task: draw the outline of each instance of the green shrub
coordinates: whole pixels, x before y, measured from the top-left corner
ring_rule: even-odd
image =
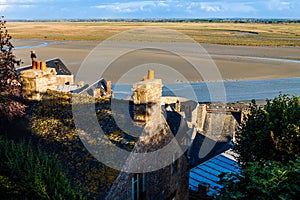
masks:
[[[62,166],[53,158],[44,153],[39,149],[33,149],[31,142],[27,143],[23,141],[17,144],[14,142],[6,139],[0,138],[0,155],[1,159],[0,166],[0,199],[85,199],[79,192],[79,191],[73,188],[62,171]]]

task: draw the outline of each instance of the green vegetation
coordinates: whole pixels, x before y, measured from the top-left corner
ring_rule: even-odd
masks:
[[[120,21],[91,22],[11,22],[9,28],[15,38],[34,38],[52,40],[104,40],[116,34],[133,29],[149,27],[154,28],[164,28],[178,31],[189,36],[199,43],[219,44],[228,45],[270,46],[300,46],[300,23],[291,23],[283,21],[280,23],[257,23],[250,21],[247,23],[243,23],[221,22],[217,21],[211,22],[207,21],[195,23],[183,21],[184,22],[140,22],[132,21],[128,22]]]
[[[238,160],[243,169],[241,175],[234,175],[226,174],[221,177],[221,184],[225,187],[220,190],[220,194],[214,198],[219,199],[298,199],[300,192],[300,96],[280,95],[272,100],[268,100],[266,107],[260,107],[256,105],[254,100],[251,108],[251,112],[247,117],[245,122],[236,133],[237,142],[234,150],[239,154]]]
[[[234,175],[224,174],[221,178],[221,183],[224,187],[218,196],[215,196],[215,199],[227,200],[230,199],[250,199],[273,200],[290,200],[299,198],[300,186],[300,158],[295,161],[291,161],[287,164],[283,164],[275,161],[269,161],[262,165],[258,162],[254,162],[248,163],[247,167],[245,167],[241,175]]]
[[[9,35],[5,25],[6,23],[1,16],[0,25],[0,132],[6,131],[2,127],[6,124],[12,121],[13,119],[24,115],[25,107],[20,100],[21,92],[21,85],[16,74],[14,73],[15,65],[19,65],[20,61],[16,59],[12,52],[13,46],[10,41],[12,37]]]
[[[15,144],[14,142],[0,137],[0,155],[1,159],[0,166],[0,198],[3,199],[85,199],[83,195],[73,188],[66,176],[62,171],[62,166],[57,162],[55,158],[44,153],[39,149],[33,149],[33,143],[20,142],[19,144]]]
[[[93,102],[92,97],[86,96],[78,95],[76,100],[72,99],[72,94],[49,91],[44,96],[43,100],[31,107],[32,113],[30,117],[31,125],[31,129],[34,135],[37,139],[38,146],[45,152],[55,157],[64,166],[67,176],[71,182],[79,188],[82,193],[92,198],[104,198],[109,191],[111,185],[119,173],[117,170],[108,167],[100,162],[89,153],[79,137],[78,131],[83,132],[87,130],[77,130],[73,121],[71,99],[73,103],[84,104],[88,104]],[[101,138],[98,132],[91,127],[85,135],[88,137],[91,143],[99,144],[97,140]],[[98,100],[99,105],[103,107],[103,113],[109,104],[106,100]],[[89,112],[85,113],[81,113],[82,116],[89,115]],[[116,127],[111,127],[112,131],[116,130]],[[94,135],[98,137],[91,137]]]
[[[80,140],[75,128],[72,118],[71,105],[71,94],[63,93],[49,92],[41,102],[26,102],[21,98],[21,86],[17,76],[14,72],[15,68],[18,62],[12,52],[13,46],[10,41],[11,37],[8,33],[5,27],[5,21],[1,20],[0,25],[1,52],[0,57],[0,142],[0,199],[69,199],[104,198],[119,171],[110,168],[97,161],[85,148]],[[90,99],[82,97],[78,102],[81,103],[90,103]],[[26,115],[25,114],[25,102],[27,106]],[[115,133],[113,137],[118,137]]]
[[[265,108],[257,106],[254,101],[251,107],[251,113],[247,116],[247,120],[237,132],[236,134],[237,144],[235,148],[240,157],[238,159],[241,164],[245,165],[249,162],[259,162],[263,163],[269,160],[273,160],[284,163],[300,158],[300,98],[296,96],[281,95],[281,94],[272,100],[268,100]]]

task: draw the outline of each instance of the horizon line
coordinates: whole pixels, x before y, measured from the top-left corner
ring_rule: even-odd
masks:
[[[150,22],[169,22],[167,21],[173,22],[171,21],[178,22],[182,22],[186,21],[195,22],[200,21],[198,22],[205,21],[236,21],[247,22],[256,21],[260,22],[271,21],[298,22],[300,23],[300,18],[254,18],[240,17],[242,18],[236,17],[229,17],[227,18],[78,18],[62,19],[64,18],[58,19],[5,19],[6,21],[15,22],[37,22],[41,21],[48,22],[69,21],[72,22],[99,21],[124,21],[145,22],[149,21]]]

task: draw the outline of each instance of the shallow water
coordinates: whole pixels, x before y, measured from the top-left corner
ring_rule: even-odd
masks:
[[[14,49],[31,49],[41,47],[45,47],[49,45],[51,43],[47,42],[33,41],[30,42],[31,45],[20,45],[14,46]]]
[[[191,99],[195,99],[199,102],[205,102],[224,101],[229,102],[248,101],[253,99],[257,100],[261,100],[272,99],[276,96],[278,96],[280,92],[283,94],[289,94],[300,95],[300,77],[298,78],[285,78],[281,79],[259,80],[236,81],[218,82],[211,82],[188,83],[168,84],[164,85],[163,90],[163,95],[168,96],[176,96],[183,97]],[[131,90],[132,85],[113,85],[114,89],[114,97],[118,99],[123,99],[133,94]],[[218,90],[224,88],[224,94],[223,91]],[[207,88],[212,88],[210,90]]]

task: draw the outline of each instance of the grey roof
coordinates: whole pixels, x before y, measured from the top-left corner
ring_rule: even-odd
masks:
[[[81,89],[76,85],[58,85],[57,87],[57,91],[62,92],[69,92],[78,91],[76,90]]]
[[[59,58],[55,58],[47,61],[46,62],[47,67],[54,68],[56,69],[57,75],[72,75],[72,73],[71,72]]]
[[[189,189],[197,192],[198,190],[198,184],[203,185],[208,184],[210,185],[210,189],[208,193],[208,195],[217,194],[218,190],[213,187],[219,187],[221,188],[222,186],[218,184],[219,179],[220,181],[219,175],[224,172],[227,172],[235,174],[240,174],[240,168],[234,157],[230,154],[230,150],[229,150],[197,166],[190,170],[189,187]]]
[[[47,67],[51,68],[55,68],[57,73],[57,75],[72,75],[71,71],[67,68],[65,64],[58,58],[52,58],[54,59],[47,60],[46,63]],[[27,70],[32,68],[32,65],[27,65],[29,66],[19,67],[15,70],[18,75],[19,75],[21,71]]]
[[[101,89],[107,90],[107,85],[106,81],[102,78],[98,80],[94,83],[90,85],[85,85],[84,89],[83,89],[77,92],[80,94],[84,94],[86,93],[92,96],[93,96],[93,91],[98,88],[103,88]]]

